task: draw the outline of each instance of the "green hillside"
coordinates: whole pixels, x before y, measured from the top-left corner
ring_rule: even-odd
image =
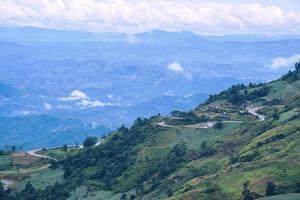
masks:
[[[265,199],[293,199],[300,191],[300,63],[298,63],[295,70],[285,75],[279,80],[264,84],[236,85],[217,95],[210,96],[208,101],[198,106],[195,110],[186,113],[178,111],[172,112],[172,117],[153,116],[147,119],[137,119],[132,127],[128,128],[123,126],[108,135],[102,144],[96,147],[87,148],[77,154],[73,154],[60,160],[59,165],[64,169],[63,180],[59,179],[55,185],[44,188],[37,187],[33,189],[29,183],[19,194],[27,194],[29,190],[36,199],[155,199],[184,200],[190,199],[209,200],[234,200],[243,199],[247,200],[273,196]],[[20,199],[26,199],[26,195],[20,195]]]

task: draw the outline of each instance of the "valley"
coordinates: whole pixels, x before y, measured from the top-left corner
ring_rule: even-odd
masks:
[[[261,199],[297,199],[299,195],[300,160],[299,141],[300,120],[299,116],[300,64],[296,63],[294,71],[285,74],[280,79],[263,84],[235,85],[215,95],[211,95],[207,100],[190,112],[173,111],[169,117],[158,114],[147,118],[137,118],[131,127],[122,126],[108,134],[98,145],[75,150],[71,148],[65,152],[61,149],[55,149],[43,150],[36,153],[57,159],[57,166],[30,173],[27,177],[21,178],[11,186],[21,193],[31,190],[37,199],[46,195],[51,198],[71,199],[120,199],[124,198],[139,199],[166,199],[170,200],[193,199],[210,200],[208,199],[233,200],[242,198]],[[274,185],[271,196],[266,191],[270,184]],[[53,178],[48,181],[49,175]]]
[[[300,200],[300,0],[112,0],[0,0],[0,200]]]

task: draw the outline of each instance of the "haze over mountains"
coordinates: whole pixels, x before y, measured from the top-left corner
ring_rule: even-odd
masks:
[[[274,36],[246,35],[226,36],[202,36],[187,32],[173,32],[155,31],[137,34],[76,32],[41,29],[30,27],[21,28],[0,28],[0,117],[24,117],[44,115],[49,115],[62,120],[71,119],[78,120],[82,124],[87,123],[89,128],[103,127],[102,130],[113,129],[123,124],[131,124],[135,118],[153,115],[158,113],[167,114],[173,110],[190,110],[207,98],[209,94],[214,94],[236,83],[263,82],[277,78],[289,69],[299,57],[300,41],[298,35]]]

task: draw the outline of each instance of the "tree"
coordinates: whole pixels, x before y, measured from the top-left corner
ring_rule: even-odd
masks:
[[[25,200],[30,200],[39,199],[39,195],[38,193],[32,185],[31,182],[28,182],[25,187],[20,193],[20,194],[23,198]]]
[[[4,199],[4,198],[6,194],[5,189],[3,184],[0,180],[0,199]]]
[[[203,141],[200,146],[200,157],[205,157],[213,155],[215,152],[215,151],[212,147],[208,145],[206,141]]]
[[[64,178],[66,178],[70,176],[71,174],[71,170],[68,166],[66,169],[65,167],[64,174]]]
[[[173,192],[171,188],[169,188],[166,193],[167,193],[167,196],[170,197],[173,195]]]
[[[277,118],[278,120],[280,116],[278,112],[278,109],[275,109],[272,115],[273,119],[277,120]]]
[[[297,72],[298,71],[300,70],[300,62],[299,62],[295,64],[295,68]]]
[[[97,140],[97,137],[90,137],[86,138],[86,139],[83,144],[84,148],[86,148],[94,146],[97,142],[98,138]]]
[[[49,162],[51,166],[49,167],[52,169],[57,169],[58,168],[58,164],[56,160],[52,159],[50,159]]]
[[[120,198],[120,200],[126,200],[127,195],[124,193],[123,193]]]
[[[222,129],[223,127],[223,122],[220,120],[216,122],[214,126],[214,128],[218,129]]]
[[[65,143],[62,148],[62,152],[63,151],[66,153],[68,151],[68,147]]]
[[[276,189],[277,191],[276,186],[274,183],[275,182],[269,181],[268,180],[265,194],[267,196],[272,196],[276,195]]]
[[[253,200],[252,194],[251,193],[249,189],[248,190],[249,182],[245,182],[244,184],[243,182],[243,189],[244,187],[242,194],[242,200]]]
[[[201,151],[205,151],[207,147],[208,146],[206,141],[203,141],[200,146]]]
[[[16,146],[12,146],[11,149],[14,154],[16,151]]]

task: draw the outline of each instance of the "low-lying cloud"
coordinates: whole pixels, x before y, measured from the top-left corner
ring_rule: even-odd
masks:
[[[88,99],[89,97],[83,92],[79,90],[75,90],[71,92],[69,96],[65,97],[58,98],[60,99],[58,100],[65,101],[72,101],[84,99]]]
[[[196,33],[209,34],[257,33],[300,33],[300,11],[287,11],[278,6],[266,6],[256,3],[249,4],[217,3],[203,3],[195,1],[159,0],[142,0],[138,1],[134,0],[63,0],[29,0],[25,1],[13,0],[0,1],[0,25],[5,26],[34,26],[50,28],[57,28],[79,30],[127,32],[139,32],[157,29],[173,31],[191,31]]]
[[[300,61],[300,54],[297,54],[293,55],[289,57],[278,57],[271,60],[271,65],[270,63],[269,68],[275,70],[285,68],[289,68],[293,66],[294,66],[295,63]]]
[[[101,107],[108,106],[113,106],[113,104],[109,103],[105,103],[98,100],[93,101],[91,100],[82,100],[76,104],[78,106],[82,108],[82,109],[89,108]]]
[[[44,109],[48,111],[52,110],[53,108],[53,106],[52,105],[48,103],[44,103],[43,106],[44,104]]]
[[[75,105],[81,108],[82,109],[91,108],[100,107],[109,106],[113,106],[113,104],[109,103],[105,103],[101,101],[97,100],[93,100],[85,93],[79,90],[75,90],[71,92],[69,96],[66,97],[62,97],[58,98],[58,100],[63,101],[75,101],[76,103]]]
[[[175,61],[167,65],[167,69],[172,72],[183,76],[184,77],[188,79],[191,79],[192,78],[192,74],[190,72],[183,68],[183,66],[179,63]]]
[[[170,63],[167,67],[169,70],[177,73],[181,73],[185,71],[184,70],[180,63],[176,62],[171,62],[173,63]]]

